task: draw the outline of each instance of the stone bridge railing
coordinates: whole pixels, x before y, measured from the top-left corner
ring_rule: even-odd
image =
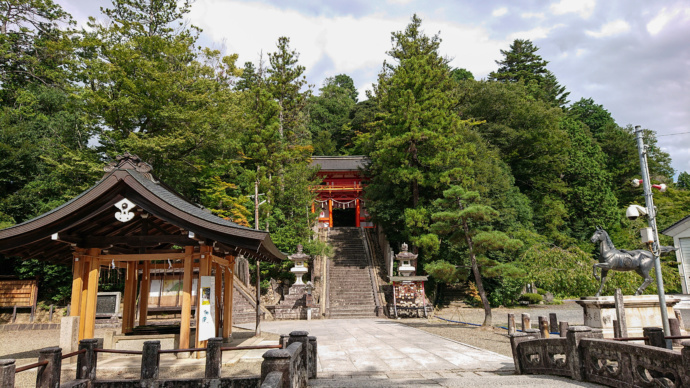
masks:
[[[146,341],[142,351],[110,351],[98,348],[98,339],[80,340],[79,351],[65,355],[57,347],[41,349],[39,353],[39,362],[16,369],[14,360],[0,360],[0,388],[14,388],[15,374],[28,369],[37,368],[36,388],[116,388],[179,387],[183,388],[202,387],[302,388],[307,386],[308,379],[316,378],[317,343],[315,337],[309,336],[306,331],[295,331],[287,335],[281,336],[281,348],[268,350],[263,356],[264,360],[261,367],[261,375],[256,377],[221,377],[223,350],[238,350],[242,348],[222,348],[222,338],[209,338],[207,348],[195,350],[206,352],[205,378],[177,379],[159,379],[160,354],[191,351],[189,349],[167,350],[160,350],[160,341]],[[98,354],[104,352],[142,354],[140,379],[117,380],[97,379],[97,366]],[[62,359],[77,355],[77,372],[75,380],[61,384],[60,380]]]
[[[511,336],[511,345],[517,374],[541,374],[567,376],[575,380],[592,382],[615,387],[690,387],[690,341],[683,341],[681,352],[660,347],[602,339],[593,333],[588,326],[569,327],[565,338],[539,338],[539,333],[531,330],[527,333],[517,333]]]

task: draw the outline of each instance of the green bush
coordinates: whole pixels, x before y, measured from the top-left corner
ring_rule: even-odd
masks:
[[[537,288],[537,293],[540,295],[544,296],[546,294],[546,290],[545,290],[541,288]]]
[[[522,295],[521,295],[519,300],[522,301],[527,301],[531,304],[538,304],[543,301],[543,297],[541,295],[534,293],[526,293]]]

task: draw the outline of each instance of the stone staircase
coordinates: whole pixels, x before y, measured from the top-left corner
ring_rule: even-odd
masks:
[[[341,227],[330,230],[329,241],[334,250],[334,255],[330,265],[328,278],[329,306],[329,318],[341,319],[352,318],[376,317],[376,306],[365,245],[362,239],[360,228],[351,228]]]

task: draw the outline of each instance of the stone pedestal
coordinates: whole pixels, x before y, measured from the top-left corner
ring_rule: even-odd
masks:
[[[642,337],[642,327],[662,327],[659,299],[657,295],[643,295],[639,296],[623,296],[628,334],[628,337]],[[603,296],[601,297],[582,297],[577,303],[582,306],[583,310],[584,325],[592,328],[592,332],[598,332],[603,334],[604,338],[613,338],[613,321],[617,319],[616,316],[615,305],[613,296]],[[673,308],[680,300],[672,296],[666,295],[666,302],[669,317],[675,317]]]

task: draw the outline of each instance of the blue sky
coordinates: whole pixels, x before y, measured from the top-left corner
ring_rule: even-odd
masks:
[[[498,67],[494,61],[501,58],[499,49],[506,49],[515,38],[530,39],[540,48],[539,54],[550,63],[548,67],[568,90],[571,102],[590,97],[610,111],[619,125],[639,125],[657,131],[660,146],[671,155],[676,172],[690,171],[690,134],[666,136],[690,131],[690,1],[597,0],[510,1],[340,0],[265,0],[253,1],[231,0],[196,0],[188,21],[203,29],[202,44],[223,50],[227,54],[238,53],[240,65],[247,61],[257,62],[260,54],[274,51],[278,36],[291,38],[291,46],[300,53],[300,63],[306,67],[308,81],[318,89],[325,78],[343,73],[352,77],[360,93],[360,100],[365,99],[363,91],[371,88],[391,46],[390,33],[404,29],[415,12],[423,19],[423,27],[428,36],[439,32],[442,39],[441,53],[452,59],[451,66],[469,69],[479,80]],[[81,23],[89,16],[100,18],[99,6],[109,6],[109,1],[75,0],[56,0]]]

